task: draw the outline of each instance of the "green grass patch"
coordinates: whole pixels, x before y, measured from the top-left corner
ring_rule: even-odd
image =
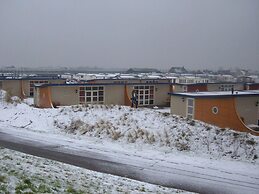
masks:
[[[0,176],[0,183],[5,183],[6,181],[6,177],[1,175]]]
[[[31,181],[29,178],[24,178],[24,180],[23,178],[21,182],[18,182],[20,183],[16,186],[15,190],[16,194],[20,194],[24,193],[25,190],[27,194],[28,193],[35,193],[37,192],[37,188],[36,187]]]
[[[81,190],[78,190],[74,189],[71,185],[67,187],[66,192],[66,193],[73,194],[84,194],[85,192]]]
[[[1,185],[0,183],[0,193],[9,194],[11,192],[8,192],[7,187],[6,185]]]
[[[40,184],[38,188],[38,193],[51,193],[51,189],[47,186],[44,184]]]

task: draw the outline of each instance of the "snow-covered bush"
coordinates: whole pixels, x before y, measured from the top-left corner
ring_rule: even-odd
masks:
[[[258,145],[259,139],[249,134],[233,131],[229,129],[223,129],[197,121],[173,115],[162,113],[149,109],[133,109],[128,107],[120,106],[93,105],[81,106],[72,106],[72,113],[68,107],[59,111],[64,115],[69,115],[68,120],[64,123],[62,119],[57,118],[56,128],[58,128],[74,134],[92,136],[99,138],[107,138],[112,140],[121,142],[134,143],[138,145],[145,144],[150,144],[159,147],[177,151],[194,153],[204,155],[210,155],[210,157],[219,158],[230,158],[238,160],[242,160],[243,159],[252,161],[258,159]]]
[[[10,94],[11,93],[3,90],[0,90],[0,98],[1,102],[9,103],[13,104],[17,105],[15,104],[21,103],[22,100],[18,97],[17,96],[13,96]]]

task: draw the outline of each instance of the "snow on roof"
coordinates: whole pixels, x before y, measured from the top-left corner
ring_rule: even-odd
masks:
[[[128,79],[132,79],[137,78],[135,76],[131,75],[121,75],[117,78]]]
[[[234,91],[232,95],[232,91],[222,91],[204,92],[194,92],[176,93],[170,93],[170,95],[186,96],[193,97],[218,97],[235,96],[247,96],[254,95],[259,96],[259,90],[246,90],[242,91]]]
[[[159,75],[147,75],[147,78],[158,79],[162,77]]]

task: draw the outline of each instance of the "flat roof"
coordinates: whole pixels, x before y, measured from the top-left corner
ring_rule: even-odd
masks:
[[[35,85],[35,87],[42,87],[55,86],[53,87],[58,86],[63,86],[67,87],[72,86],[97,86],[114,85],[171,85],[171,83],[152,83],[154,82],[150,83],[137,83],[139,82],[133,83],[103,83],[99,82],[101,83],[80,83],[64,84],[43,84]]]
[[[259,83],[246,83],[246,85],[259,85]]]
[[[139,77],[133,78],[120,78],[120,77],[118,78],[114,77],[116,78],[112,78],[98,79],[91,79],[86,81],[101,81],[99,80],[104,81],[125,81],[130,80],[128,81],[137,80],[143,80],[141,81],[146,80],[150,81],[148,80],[154,80],[159,81],[157,80],[165,81],[165,80],[169,81],[167,80],[171,81],[171,78],[162,78],[164,77],[158,78],[137,78]]]
[[[172,93],[168,93],[173,96],[191,97],[195,98],[198,97],[225,97],[242,96],[259,96],[259,90],[243,90],[241,91],[234,91],[233,95],[232,92],[233,91],[222,91],[204,92],[192,92]]]
[[[2,81],[7,80],[66,80],[66,79],[59,77],[10,77],[12,76],[8,77],[8,76],[6,77],[0,77],[1,82]]]
[[[246,84],[245,83],[239,82],[209,82],[207,83],[173,83],[173,85],[181,85],[185,86],[196,85],[222,85],[226,84],[231,85],[239,85],[237,84],[242,85]]]

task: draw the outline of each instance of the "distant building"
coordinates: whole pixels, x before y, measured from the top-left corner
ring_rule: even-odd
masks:
[[[238,83],[239,82],[248,83],[254,83],[257,78],[258,77],[248,76],[241,76],[237,78]]]
[[[21,98],[32,97],[34,94],[34,85],[37,84],[58,84],[65,83],[66,80],[64,79],[53,77],[22,77],[18,78],[6,77],[1,77],[0,80],[0,89],[7,91],[11,96],[17,96]]]
[[[259,106],[259,90],[254,91],[242,91],[234,92],[230,91],[218,92],[209,92],[175,93],[170,93],[171,97],[171,113],[174,114],[179,115],[193,119],[199,120],[211,124],[216,125],[222,128],[231,128],[238,131],[248,132],[255,135],[259,135],[258,125],[259,125],[259,114],[258,110]]]
[[[210,91],[208,92],[215,91],[233,91],[231,90],[237,91],[241,91],[246,89],[244,83],[240,83],[224,82],[221,83],[203,83],[187,84],[183,84],[177,83],[173,84],[172,89],[173,92],[201,92]]]
[[[189,72],[184,68],[186,67],[171,67],[169,71],[171,73],[181,74],[185,74]]]
[[[233,75],[229,74],[221,74],[219,75],[214,75],[213,77],[213,81],[216,82],[236,82],[237,80]]]
[[[150,68],[131,68],[126,71],[127,74],[138,73],[160,73],[160,71],[156,69]]]
[[[180,76],[178,79],[178,83],[183,84],[187,83],[188,84],[203,83],[209,83],[209,79],[207,78],[202,77],[190,76]]]
[[[130,106],[131,102],[132,92],[135,91],[137,95],[138,106],[142,106],[146,107],[151,106],[170,106],[170,97],[167,93],[172,92],[171,84],[171,80],[159,79],[101,79],[99,80],[92,80],[87,83],[83,84],[47,84],[35,87],[36,95],[34,95],[34,102],[35,106],[42,108],[48,108],[58,106],[74,105],[79,104],[104,104],[125,105]]]
[[[259,83],[246,83],[245,86],[246,90],[259,90]]]

